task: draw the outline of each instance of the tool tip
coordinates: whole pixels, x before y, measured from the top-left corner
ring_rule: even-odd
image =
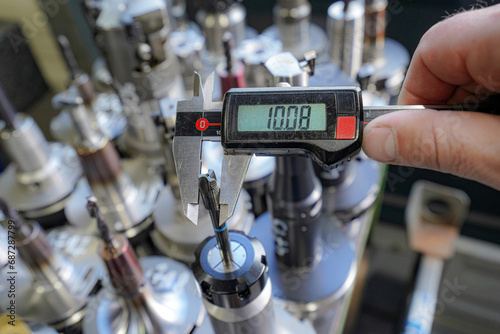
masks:
[[[97,222],[97,226],[101,237],[106,244],[109,250],[114,249],[113,243],[109,229],[104,220],[100,211],[99,207],[97,203],[97,198],[94,196],[88,196],[87,199],[87,209],[92,218],[96,218]]]
[[[74,54],[71,48],[71,44],[66,36],[61,34],[57,36],[57,41],[67,65],[71,75],[71,79],[74,80],[81,74],[79,67]]]
[[[230,72],[231,74],[233,65],[232,54],[231,54],[233,47],[233,36],[231,32],[227,31],[223,34],[222,39],[224,50],[226,61],[226,69],[229,74]]]
[[[4,214],[7,219],[14,221],[15,228],[19,235],[16,235],[16,238],[20,237],[21,238],[28,237],[31,232],[31,228],[27,224],[25,220],[20,216],[17,211],[12,208],[4,199],[0,197],[0,209]]]

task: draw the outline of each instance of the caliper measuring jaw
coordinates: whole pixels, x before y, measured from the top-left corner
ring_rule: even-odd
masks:
[[[188,219],[197,225],[199,210],[199,198],[198,177],[201,172],[202,160],[202,141],[221,141],[221,124],[222,102],[213,102],[212,97],[214,85],[214,72],[209,76],[204,86],[200,75],[195,72],[193,99],[180,101],[177,106],[176,129],[173,141],[173,152],[183,210]],[[252,155],[231,155],[223,154],[222,169],[219,181],[221,190],[219,203],[220,215],[219,226],[232,216],[236,205]]]

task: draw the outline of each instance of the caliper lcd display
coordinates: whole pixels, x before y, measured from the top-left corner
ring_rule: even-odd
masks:
[[[238,108],[238,120],[237,129],[241,132],[283,131],[325,131],[327,128],[327,117],[326,104],[322,103],[309,104],[278,104],[280,105],[271,104],[240,105]]]

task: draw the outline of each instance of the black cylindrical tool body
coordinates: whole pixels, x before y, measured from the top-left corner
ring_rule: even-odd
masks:
[[[223,265],[215,236],[208,238],[196,249],[196,259],[192,266],[194,274],[202,289],[204,303],[216,333],[226,333],[230,334],[245,333],[275,333],[275,323],[272,299],[271,283],[268,276],[268,268],[264,249],[261,243],[255,238],[248,237],[239,232],[229,232],[233,253],[233,266],[229,269]]]
[[[322,209],[322,187],[314,172],[314,168],[311,159],[304,157],[277,157],[275,171],[272,178],[268,205],[271,209],[276,258],[279,262],[287,267],[296,268],[310,266],[319,260],[321,256],[321,251],[319,243],[321,230],[318,222]]]

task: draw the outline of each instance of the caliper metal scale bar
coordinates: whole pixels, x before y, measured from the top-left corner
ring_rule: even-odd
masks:
[[[337,166],[355,157],[361,149],[363,126],[377,117],[394,111],[434,109],[439,110],[468,110],[500,115],[498,103],[481,103],[475,108],[459,105],[415,106],[383,106],[363,107],[359,87],[333,87],[329,88],[309,87],[294,88],[284,85],[280,87],[236,89],[231,90],[225,95],[224,102],[212,102],[212,96],[214,81],[212,73],[203,87],[200,75],[196,73],[194,85],[194,96],[191,100],[179,101],[177,110],[176,129],[173,146],[174,156],[184,213],[192,222],[197,223],[199,199],[198,176],[201,172],[202,141],[222,141],[225,152],[222,163],[219,226],[232,216],[252,154],[263,155],[309,155],[325,169]],[[265,125],[241,125],[236,119],[244,114],[240,106],[250,106],[255,116],[246,118],[247,120],[264,115],[263,111],[257,112],[256,108],[274,108],[288,105],[294,108],[305,104],[314,108],[316,115],[311,114],[311,123],[323,122],[322,128],[299,130],[265,129]]]

